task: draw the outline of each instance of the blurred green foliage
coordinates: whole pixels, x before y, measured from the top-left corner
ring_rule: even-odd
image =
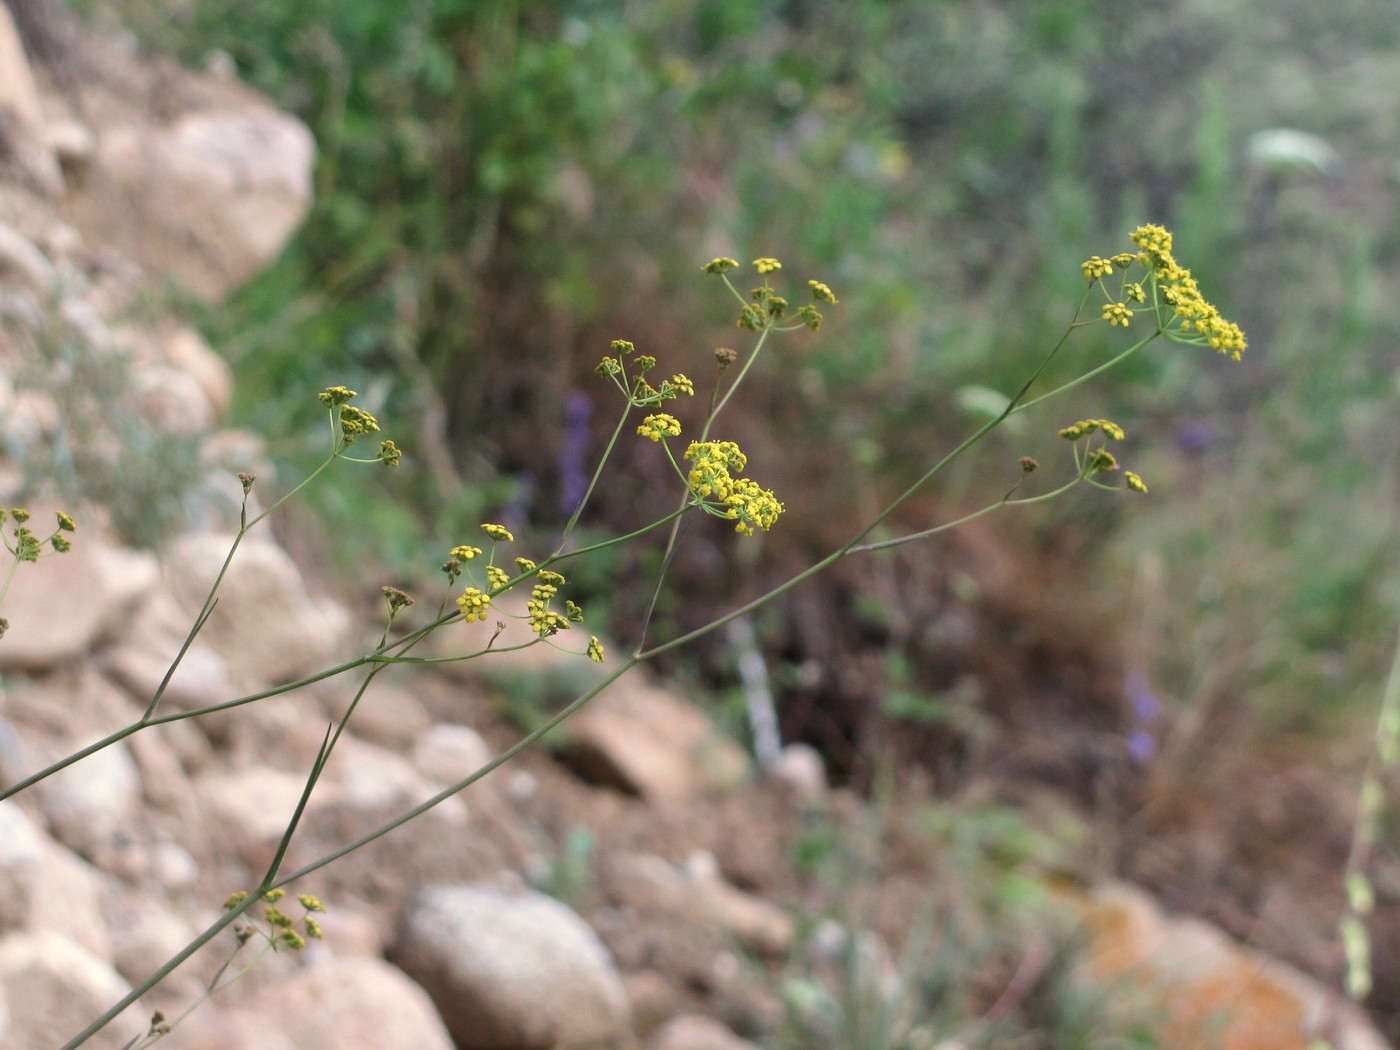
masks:
[[[507,512],[545,532],[561,519],[559,452],[581,438],[564,425],[566,405],[611,337],[627,336],[677,368],[702,369],[707,340],[730,341],[696,267],[713,254],[778,254],[795,275],[823,277],[843,296],[812,352],[793,351],[736,407],[786,463],[790,482],[838,477],[885,489],[975,422],[978,404],[1013,391],[1082,290],[1079,260],[1119,250],[1138,221],[1162,222],[1176,230],[1178,255],[1252,339],[1242,366],[1167,346],[1096,384],[1072,410],[1120,419],[1153,490],[1152,503],[1104,511],[1065,506],[1036,528],[1094,537],[1082,575],[1121,594],[1153,564],[1127,615],[1121,664],[1150,670],[1178,704],[1248,701],[1283,726],[1305,726],[1355,696],[1371,697],[1400,598],[1394,586],[1399,302],[1386,291],[1400,275],[1395,149],[1400,25],[1380,0],[1330,4],[1170,0],[1149,6],[1063,0],[656,0],[337,0],[117,0],[118,17],[152,45],[197,64],[212,49],[228,52],[245,78],[309,122],[320,145],[313,215],[277,264],[208,320],[212,337],[239,367],[239,416],[295,459],[306,401],[330,381],[360,389],[416,461],[399,472],[395,502],[345,490],[324,495],[361,508],[363,550],[423,558],[412,518],[439,544],[483,518]],[[802,492],[789,510],[799,545],[849,528],[862,500],[836,508]],[[1005,484],[994,464],[958,472],[939,515],[996,498]],[[990,451],[1054,461],[1057,414]],[[599,504],[603,521],[633,522],[635,502],[654,498],[646,476]],[[1068,376],[1101,357],[1109,344],[1089,334],[1061,364]],[[916,679],[900,681],[905,696],[939,696],[950,683]],[[623,592],[636,564],[601,585]]]

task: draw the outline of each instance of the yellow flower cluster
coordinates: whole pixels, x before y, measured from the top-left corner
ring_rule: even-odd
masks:
[[[1135,313],[1123,303],[1118,302],[1105,304],[1102,309],[1102,317],[1109,322],[1111,326],[1121,325],[1126,328]]]
[[[565,612],[562,614],[549,608],[550,602],[557,593],[557,586],[547,582],[539,582],[532,588],[531,597],[527,602],[527,613],[531,628],[534,632],[542,637],[552,636],[562,630],[567,630],[571,622],[581,623],[583,619],[582,609],[570,600],[566,602]]]
[[[541,569],[534,560],[521,556],[513,559],[519,577],[535,576],[527,604],[525,617],[534,633],[543,640],[584,621],[583,609],[572,600],[565,600],[562,613],[550,607],[567,579],[560,573],[549,569]],[[489,563],[484,569],[488,590],[469,585],[455,601],[466,624],[486,620],[494,598],[513,585],[512,576],[504,567]],[[443,569],[454,583],[462,571],[463,562],[469,562],[483,553],[480,547],[461,545],[451,549],[450,556]],[[501,525],[487,523],[480,526],[494,541],[513,541],[513,535]],[[584,654],[596,662],[602,661],[603,646],[593,637]],[[475,574],[467,569],[469,579]]]
[[[1219,352],[1238,360],[1247,345],[1243,332],[1238,325],[1223,318],[1215,307],[1204,299],[1191,272],[1178,264],[1172,254],[1172,234],[1161,226],[1149,224],[1139,227],[1130,237],[1141,250],[1140,260],[1150,267],[1164,301],[1175,310],[1182,332],[1198,332],[1202,342]]]
[[[72,542],[61,533],[76,532],[76,521],[66,512],[56,512],[57,529],[43,540],[25,524],[32,518],[30,512],[25,508],[13,507],[7,510],[0,508],[0,525],[12,518],[16,526],[13,538],[4,537],[4,546],[20,561],[37,562],[46,544],[56,553],[66,553],[72,550]]]
[[[244,944],[256,935],[261,935],[274,950],[300,951],[305,947],[306,941],[295,929],[296,922],[277,905],[287,894],[282,888],[265,891],[261,899],[267,903],[262,917],[268,928],[264,930],[253,924],[235,924],[234,931],[240,943]],[[319,898],[309,894],[300,894],[297,898],[304,911],[302,923],[308,937],[319,940],[323,938],[323,930],[318,921],[311,917],[312,913],[326,913],[326,908]],[[239,891],[230,895],[223,905],[225,910],[233,910],[249,897],[247,891]]]
[[[683,457],[693,464],[687,479],[688,488],[696,496],[696,502],[710,513],[734,521],[736,531],[751,536],[756,528],[769,530],[782,512],[783,507],[770,490],[766,490],[752,480],[734,477],[746,468],[747,458],[734,442],[724,441],[691,442]]]
[[[629,387],[626,377],[625,357],[636,352],[636,345],[626,340],[613,340],[610,345],[611,354],[602,358],[594,371],[599,375],[613,380],[635,406],[652,405],[675,399],[682,394],[694,396],[694,384],[685,374],[679,373],[662,382],[659,389],[652,386],[645,378],[645,374],[657,367],[656,357],[649,355],[638,355],[632,360],[635,372]]]
[[[464,590],[463,594],[456,599],[456,603],[463,616],[465,622],[470,623],[480,620],[485,620],[491,601],[491,597],[475,587],[469,587]]]
[[[1115,440],[1123,440],[1125,436],[1123,429],[1112,421],[1101,419],[1089,419],[1080,421],[1068,427],[1061,429],[1058,433],[1062,438],[1073,441],[1098,431],[1102,432],[1107,438]]]
[[[681,432],[681,426],[678,420],[673,416],[664,413],[648,415],[637,429],[636,433],[640,436],[646,437],[655,443],[665,436],[679,436]]]
[[[357,438],[380,430],[379,421],[370,413],[348,403],[359,395],[342,385],[328,387],[317,395],[318,399],[330,409],[334,417],[338,419],[344,445],[337,445],[337,453],[355,442]],[[397,467],[402,457],[402,453],[392,440],[382,440],[380,444],[378,455],[368,462],[378,461],[390,467]],[[246,496],[250,489],[254,478],[250,475],[240,475]]]
[[[1080,265],[1085,278],[1091,282],[1112,272],[1113,265],[1110,261],[1095,255]]]
[[[1107,277],[1115,268],[1125,270],[1136,263],[1146,268],[1160,297],[1160,303],[1169,308],[1180,326],[1172,330],[1161,324],[1165,333],[1178,341],[1209,346],[1238,360],[1246,347],[1245,337],[1238,325],[1223,318],[1215,307],[1204,299],[1190,271],[1180,266],[1172,255],[1173,235],[1161,225],[1149,224],[1138,227],[1130,237],[1139,250],[1135,253],[1121,253],[1106,259],[1095,254],[1081,264],[1081,272],[1091,284]],[[1101,317],[1112,326],[1129,327],[1134,311],[1122,300],[1105,303]],[[1148,294],[1141,281],[1123,283],[1122,299],[1141,305],[1148,304]]]
[[[1059,436],[1073,442],[1097,433],[1101,434],[1105,443],[1109,440],[1124,440],[1125,433],[1121,426],[1112,421],[1104,419],[1085,419],[1059,430]],[[1083,476],[1110,473],[1120,470],[1118,459],[1101,444],[1098,448],[1088,447],[1081,468]],[[1132,471],[1123,471],[1127,489],[1145,494],[1148,490],[1141,477]],[[1078,450],[1076,450],[1076,464],[1080,463]],[[1100,487],[1110,487],[1097,482],[1092,482]]]

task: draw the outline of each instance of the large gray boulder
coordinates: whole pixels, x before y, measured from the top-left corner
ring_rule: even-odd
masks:
[[[618,974],[604,945],[576,913],[552,898],[533,892],[518,893],[470,886],[433,886],[422,890],[406,911],[393,958],[398,965],[429,992],[460,1050],[613,1050],[631,1045],[627,999]]]

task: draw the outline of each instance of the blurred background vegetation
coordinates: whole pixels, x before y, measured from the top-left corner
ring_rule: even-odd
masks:
[[[305,423],[314,392],[333,382],[359,389],[409,455],[385,498],[383,477],[316,490],[320,512],[359,524],[328,557],[351,583],[381,565],[408,584],[431,579],[440,554],[483,520],[501,520],[541,551],[568,517],[567,497],[613,423],[614,404],[591,371],[612,338],[629,338],[668,369],[706,377],[715,345],[739,345],[728,300],[698,269],[712,255],[779,255],[792,279],[823,278],[842,296],[820,333],[784,340],[720,429],[741,442],[789,512],[773,535],[735,545],[721,528],[694,526],[656,637],[693,625],[827,550],[1015,389],[1068,320],[1083,286],[1079,261],[1123,250],[1134,225],[1159,221],[1176,231],[1177,255],[1252,342],[1242,364],[1165,344],[990,442],[901,520],[927,526],[999,498],[1026,453],[1041,460],[1046,489],[1069,468],[1055,429],[1085,415],[1118,419],[1130,433],[1125,455],[1153,488],[1146,500],[1089,493],[839,571],[768,609],[756,627],[780,693],[786,735],[816,742],[839,773],[859,782],[882,757],[921,764],[950,786],[990,769],[1030,774],[1089,799],[1111,782],[1162,800],[1204,784],[1243,743],[1354,742],[1335,762],[1357,766],[1400,614],[1395,578],[1400,314],[1400,50],[1393,6],[1376,0],[1165,0],[1148,6],[1089,0],[84,0],[88,12],[195,66],[229,55],[239,74],[310,124],[320,145],[314,212],[280,262],[204,320],[207,334],[238,370],[237,422],[268,436],[282,461],[311,463],[322,434]],[[599,535],[633,525],[675,498],[653,448],[626,448],[589,524]],[[647,547],[595,568],[593,612],[626,644],[659,552]],[[733,658],[720,642],[672,669],[722,693],[734,683]],[[1125,345],[1097,328],[1056,365],[1065,379]]]

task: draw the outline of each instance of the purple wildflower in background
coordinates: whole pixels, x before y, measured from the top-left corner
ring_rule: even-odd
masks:
[[[1146,766],[1156,754],[1156,742],[1151,729],[1161,716],[1160,702],[1152,691],[1144,674],[1132,671],[1125,679],[1124,690],[1130,704],[1132,723],[1126,746],[1129,756],[1140,765]]]
[[[1179,448],[1189,454],[1201,454],[1208,450],[1215,442],[1215,435],[1210,425],[1202,421],[1196,421],[1182,424],[1176,432],[1176,441]]]
[[[559,509],[565,515],[570,515],[584,498],[589,480],[585,465],[589,434],[588,424],[591,414],[591,400],[584,392],[576,391],[566,400],[564,439],[557,457],[556,465],[559,473]]]

